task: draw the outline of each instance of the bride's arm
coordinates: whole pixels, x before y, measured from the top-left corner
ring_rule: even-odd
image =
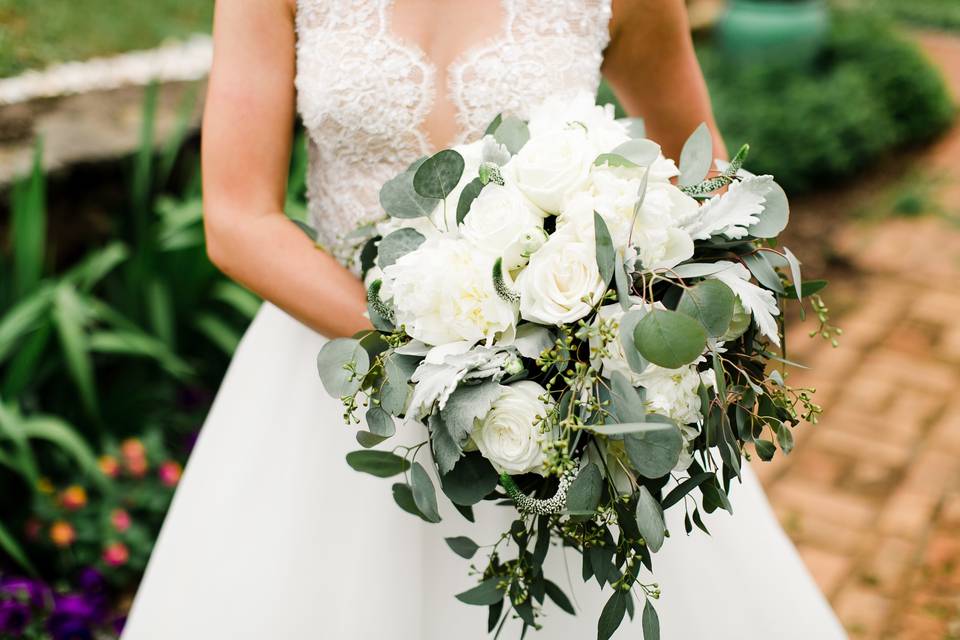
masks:
[[[295,105],[295,36],[292,6],[285,0],[217,0],[214,32],[215,50],[202,129],[204,213],[208,255],[223,272],[327,336],[346,336],[366,327],[364,290],[358,279],[319,249],[283,214]]]
[[[715,122],[706,85],[693,48],[684,0],[614,0],[611,24],[611,41],[604,55],[603,72],[625,110],[631,115],[643,117],[649,137],[662,145],[665,155],[676,160],[686,139],[700,123],[707,122],[714,134],[716,157],[725,157],[726,151]]]

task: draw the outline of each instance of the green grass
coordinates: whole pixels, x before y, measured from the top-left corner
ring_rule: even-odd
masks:
[[[11,76],[28,69],[39,68],[55,63],[132,50],[150,48],[169,38],[183,37],[192,33],[209,30],[213,7],[213,0],[0,0],[0,77]]]

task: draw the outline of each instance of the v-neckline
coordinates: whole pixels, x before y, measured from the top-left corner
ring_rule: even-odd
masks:
[[[397,34],[392,28],[395,0],[381,0],[380,7],[381,36],[392,46],[405,52],[415,59],[425,76],[419,109],[420,113],[415,129],[424,154],[429,155],[463,142],[470,132],[465,128],[463,106],[453,93],[452,76],[461,72],[471,58],[479,52],[510,40],[515,13],[511,0],[496,0],[502,12],[502,19],[499,27],[495,32],[458,52],[443,69],[427,53],[420,43]],[[424,125],[436,106],[441,95],[445,96],[452,107],[452,115],[454,120],[453,137],[442,147],[436,144]],[[437,82],[442,82],[442,94],[439,86]]]

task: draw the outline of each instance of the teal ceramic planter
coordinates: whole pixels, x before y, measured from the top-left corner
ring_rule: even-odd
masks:
[[[802,64],[809,62],[821,48],[829,28],[829,11],[824,0],[802,0],[798,1],[780,0],[731,0],[730,5],[718,25],[718,34],[722,45],[729,55],[739,60],[771,61]]]

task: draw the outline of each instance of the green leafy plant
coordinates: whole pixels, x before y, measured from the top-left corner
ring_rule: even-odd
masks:
[[[159,143],[155,136],[156,86],[146,90],[140,148],[132,160],[125,208],[110,213],[112,226],[79,257],[60,260],[47,208],[48,185],[41,165],[42,147],[39,143],[32,172],[11,189],[9,233],[5,252],[0,255],[0,481],[6,489],[0,497],[0,547],[7,559],[32,571],[39,563],[23,549],[23,526],[42,502],[41,481],[70,482],[88,487],[99,500],[111,495],[110,483],[97,468],[93,452],[127,436],[148,430],[167,440],[194,431],[247,323],[259,307],[259,299],[221,275],[207,260],[204,243],[198,166],[195,155],[184,150],[194,95],[185,97],[178,123],[170,137]],[[303,184],[302,160],[291,184],[291,203],[297,203],[296,189]],[[55,572],[48,579],[58,578],[56,565],[42,561],[40,570]],[[133,586],[139,575],[131,570],[126,583]]]

